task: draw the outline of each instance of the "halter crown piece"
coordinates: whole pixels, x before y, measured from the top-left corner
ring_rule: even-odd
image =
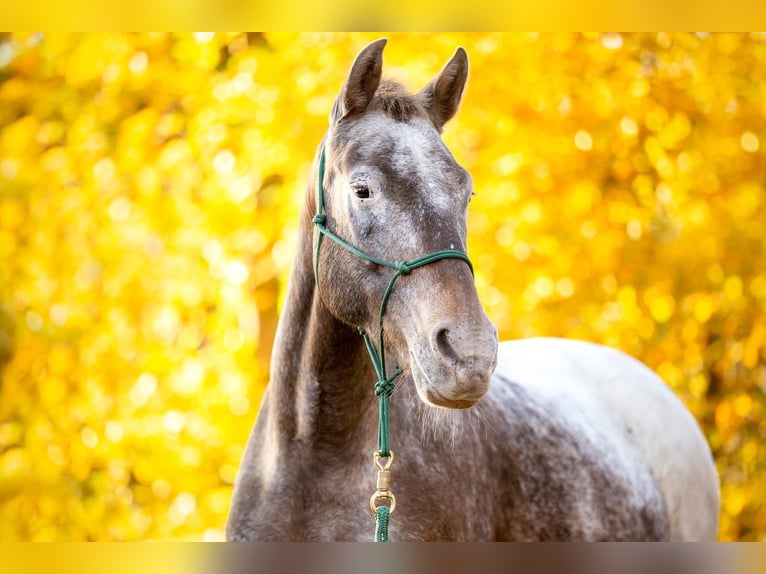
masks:
[[[327,229],[324,205],[325,145],[323,144],[320,157],[317,191],[317,212],[312,220],[319,232],[314,255],[315,281],[319,284],[319,257],[322,241],[325,236],[356,256],[380,266],[387,267],[395,270],[385,290],[380,305],[378,327],[378,345],[377,349],[369,336],[361,326],[357,328],[363,339],[378,379],[373,390],[379,400],[379,419],[377,443],[378,448],[374,455],[374,460],[378,473],[377,488],[370,501],[370,507],[376,518],[375,542],[383,542],[388,540],[388,527],[389,517],[395,509],[395,498],[389,489],[390,479],[390,467],[393,461],[393,453],[389,448],[389,398],[395,387],[394,381],[403,371],[397,366],[394,373],[387,377],[383,333],[383,319],[389,297],[398,278],[409,273],[418,268],[447,258],[460,259],[467,263],[473,275],[473,267],[467,255],[463,252],[451,249],[438,251],[407,261],[390,262],[367,254],[355,247]],[[389,499],[390,506],[375,504],[379,499]],[[381,464],[380,458],[388,459],[385,464]]]

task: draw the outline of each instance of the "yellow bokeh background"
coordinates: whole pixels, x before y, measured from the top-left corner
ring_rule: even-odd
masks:
[[[269,356],[312,154],[327,125],[327,115],[354,56],[375,34],[198,33],[193,34],[0,34],[0,540],[74,540],[221,539],[238,465],[268,377]],[[766,36],[762,34],[388,34],[384,72],[419,90],[461,44],[470,53],[471,73],[460,114],[445,129],[445,139],[460,163],[472,173],[477,194],[469,211],[469,246],[481,299],[503,338],[549,335],[588,339],[620,348],[655,368],[700,421],[715,456],[722,483],[721,540],[766,540],[766,198]]]

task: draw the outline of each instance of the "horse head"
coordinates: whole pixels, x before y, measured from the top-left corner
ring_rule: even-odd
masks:
[[[384,299],[383,328],[387,353],[412,378],[420,398],[427,404],[451,408],[470,408],[487,392],[497,355],[497,332],[479,301],[468,261],[457,257],[465,253],[467,208],[473,192],[470,174],[458,164],[441,139],[442,126],[456,113],[467,77],[469,60],[461,47],[435,78],[416,94],[408,94],[400,84],[381,78],[385,38],[369,45],[358,54],[330,115],[330,128],[324,140],[319,200],[322,224],[347,245],[327,240],[317,252],[316,271],[321,299],[330,312],[342,322],[376,333]],[[410,270],[406,265],[388,266],[379,262],[405,262],[445,250],[454,254]],[[401,273],[395,284],[390,281],[393,273]],[[389,286],[390,297],[383,296]]]

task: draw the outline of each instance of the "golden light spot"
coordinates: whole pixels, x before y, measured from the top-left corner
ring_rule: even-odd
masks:
[[[120,197],[111,202],[108,211],[110,217],[115,221],[124,221],[129,217],[131,210],[131,204],[127,199]]]
[[[727,513],[732,516],[736,516],[740,514],[745,506],[746,502],[745,494],[741,488],[733,487],[727,492],[727,496],[723,497],[724,506]]]
[[[630,285],[625,286],[620,288],[617,294],[617,301],[623,308],[627,308],[635,306],[637,302],[637,295],[636,291],[634,287]]]
[[[635,220],[629,220],[626,226],[626,233],[631,239],[635,241],[640,239],[643,233],[642,226],[640,222]]]
[[[238,466],[231,464],[223,464],[219,470],[219,475],[224,482],[228,484],[234,484],[237,477],[238,471]]]
[[[168,346],[174,340],[178,332],[180,325],[180,317],[176,308],[166,305],[159,310],[151,324],[152,330],[159,340]]]
[[[62,326],[66,323],[68,316],[68,312],[66,306],[57,304],[52,304],[49,310],[49,316],[53,324],[58,326]]]
[[[689,381],[689,388],[692,393],[693,394],[698,397],[703,397],[708,387],[708,381],[706,377],[702,374],[695,374]]]
[[[193,36],[196,42],[203,44],[211,42],[215,37],[215,32],[193,32]]]
[[[214,156],[213,165],[216,172],[223,175],[230,173],[234,168],[236,163],[236,159],[233,153],[229,150],[222,150]]]
[[[221,529],[207,529],[203,532],[202,539],[203,542],[225,542],[226,538],[225,531]]]
[[[744,418],[750,415],[753,407],[753,401],[749,395],[741,395],[737,397],[734,403],[734,409],[738,416]]]
[[[232,85],[227,82],[221,82],[216,85],[213,90],[213,97],[219,102],[223,103],[230,98],[234,97],[235,93],[233,89]]]
[[[612,294],[616,293],[618,286],[618,282],[613,274],[608,274],[603,277],[600,282],[600,285],[604,292],[608,294]]]
[[[630,88],[630,95],[635,98],[641,98],[647,95],[650,89],[650,83],[644,78],[637,78],[631,83]]]
[[[62,448],[58,445],[51,444],[47,447],[46,451],[48,458],[52,464],[59,466],[64,466],[67,462],[67,461]]]
[[[532,283],[531,287],[534,293],[540,298],[546,298],[551,296],[553,292],[554,288],[554,284],[551,278],[547,276],[540,276]]]
[[[268,107],[257,110],[254,118],[257,123],[262,124],[270,124],[274,121],[275,115],[273,109]]]
[[[0,447],[6,447],[22,440],[23,434],[23,428],[19,423],[13,422],[7,422],[0,425]]]
[[[524,207],[521,213],[521,217],[527,222],[531,224],[537,223],[541,220],[542,216],[542,207],[540,203],[535,200]]]
[[[242,395],[236,395],[231,397],[228,404],[230,412],[235,416],[242,416],[248,413],[250,409],[250,402],[246,396]]]
[[[750,131],[745,131],[741,136],[740,140],[740,144],[743,150],[749,153],[754,153],[758,151],[760,146],[759,139],[757,135]]]
[[[644,121],[647,128],[648,129],[653,132],[659,132],[665,125],[669,118],[669,114],[667,110],[659,105],[655,105],[646,113]]]
[[[124,485],[121,485],[116,488],[114,492],[116,497],[123,505],[128,506],[133,502],[134,498],[132,489]]]
[[[567,202],[567,211],[571,217],[577,217],[589,212],[592,207],[598,200],[600,196],[600,191],[596,186],[588,182],[580,182],[573,187],[571,192],[566,196]]]
[[[204,494],[204,499],[205,506],[215,510],[218,513],[223,514],[227,512],[229,508],[231,499],[231,489],[226,487],[222,487],[209,490]]]
[[[758,461],[758,455],[760,451],[761,446],[760,442],[757,442],[753,440],[750,440],[743,446],[741,452],[743,460],[747,463],[754,462]]]
[[[41,330],[43,326],[43,320],[39,313],[35,311],[28,311],[25,316],[26,323],[29,329],[36,332]]]
[[[113,179],[116,173],[116,168],[114,162],[108,158],[102,158],[93,167],[93,174],[95,178],[103,183],[108,182]]]
[[[141,75],[146,71],[148,64],[148,55],[143,51],[139,51],[132,55],[129,61],[128,66],[131,72],[136,75]]]
[[[201,388],[207,373],[204,363],[198,358],[194,357],[189,357],[183,363],[180,374],[172,378],[171,384],[176,391],[183,395],[189,395],[197,393]]]
[[[713,283],[717,284],[722,282],[725,278],[725,274],[721,265],[717,263],[715,263],[707,267],[707,276],[709,280]]]
[[[287,241],[281,240],[277,240],[273,245],[271,252],[271,256],[274,263],[280,267],[287,267],[292,259],[293,250],[291,245]]]
[[[24,470],[25,462],[24,451],[19,448],[11,448],[0,454],[0,477],[8,477],[20,473]]]
[[[13,42],[4,42],[0,47],[0,68],[8,66],[13,60],[17,52],[17,48]]]
[[[677,365],[668,361],[663,361],[657,368],[657,374],[668,384],[672,387],[675,387],[681,375],[680,371]]]
[[[494,307],[500,304],[503,298],[502,294],[498,288],[494,287],[489,287],[483,290],[483,295],[482,300],[487,307]]]
[[[523,163],[523,155],[516,153],[505,155],[497,159],[494,165],[495,171],[500,175],[508,175],[515,172]]]
[[[19,166],[18,162],[13,159],[9,158],[5,158],[0,161],[0,173],[5,179],[9,180],[13,180],[16,176],[18,172]]]
[[[527,242],[523,241],[517,241],[513,246],[512,251],[515,258],[520,261],[526,261],[531,255],[532,251],[530,246]]]
[[[559,279],[556,283],[556,291],[561,297],[568,298],[574,295],[575,291],[575,287],[574,283],[571,278],[567,277]]]
[[[608,204],[607,209],[607,216],[610,221],[617,224],[622,224],[627,223],[630,212],[629,206],[625,203],[621,201],[613,201]]]
[[[105,435],[109,441],[115,443],[119,443],[122,439],[124,435],[123,427],[120,423],[113,421],[108,421],[105,426]]]
[[[515,239],[515,233],[514,228],[510,225],[504,225],[498,229],[496,233],[496,239],[498,244],[504,247],[510,247],[513,243]]]
[[[660,323],[665,323],[673,316],[675,309],[675,301],[671,294],[665,293],[654,287],[651,287],[645,291],[643,298],[653,319]]]
[[[688,173],[695,167],[697,163],[697,159],[692,154],[687,151],[683,151],[676,157],[676,162],[680,171],[684,173]]]
[[[185,415],[176,410],[170,410],[165,415],[163,419],[163,423],[166,430],[173,434],[178,434],[183,430],[186,424],[186,419]]]
[[[742,296],[743,292],[743,285],[742,280],[738,275],[733,275],[726,278],[723,285],[723,292],[725,297],[730,300],[735,300]]]
[[[713,298],[708,294],[699,294],[695,297],[692,311],[695,319],[698,323],[704,324],[709,320],[714,310]]]
[[[185,466],[196,469],[202,464],[202,450],[196,446],[190,445],[185,447],[181,451],[180,462]]]
[[[160,152],[158,160],[158,165],[163,169],[170,170],[181,164],[188,163],[192,155],[191,144],[184,139],[174,139],[167,143]]]
[[[227,263],[224,272],[226,280],[235,285],[242,285],[249,279],[249,270],[246,264],[240,261],[235,260]]]
[[[220,242],[215,239],[209,239],[205,241],[202,250],[202,256],[209,262],[214,262],[218,261],[222,258],[224,251],[222,246]]]
[[[138,377],[129,394],[130,399],[134,406],[139,407],[143,406],[154,394],[156,392],[158,383],[157,379],[154,375],[147,373],[143,373]]]
[[[153,481],[151,485],[151,489],[154,495],[161,499],[165,499],[169,498],[172,492],[172,488],[168,482],[162,479],[158,479]]]
[[[231,81],[232,86],[235,92],[239,94],[242,94],[246,92],[254,86],[253,78],[251,74],[247,72],[241,72],[234,77]]]
[[[658,201],[663,204],[666,205],[671,203],[673,199],[673,193],[671,188],[668,184],[664,182],[660,182],[657,186],[655,192]]]
[[[251,178],[247,176],[242,177],[234,180],[228,188],[228,193],[232,200],[239,203],[252,196],[255,190]]]
[[[48,376],[40,383],[39,392],[41,399],[47,403],[53,405],[60,404],[65,398],[67,394],[67,384],[59,377],[51,375]]]
[[[82,429],[80,434],[83,444],[87,447],[92,449],[98,446],[99,440],[98,433],[94,430],[88,427]]]
[[[766,276],[760,275],[752,279],[750,283],[750,291],[754,297],[761,299],[766,298]]]
[[[638,131],[638,126],[635,120],[627,116],[623,116],[620,122],[620,128],[623,133],[628,136],[633,136],[637,135]]]
[[[580,130],[576,132],[574,139],[574,144],[577,149],[581,151],[590,151],[593,146],[593,140],[591,136],[586,130]]]
[[[581,224],[580,228],[580,232],[582,236],[588,239],[592,239],[597,236],[598,230],[594,222],[590,220],[586,220]]]
[[[617,33],[604,33],[601,37],[601,45],[610,50],[616,50],[620,49],[623,45],[623,39],[621,34]]]
[[[168,511],[168,517],[171,523],[176,526],[183,524],[186,520],[196,509],[196,499],[193,494],[186,492],[182,492],[175,498]]]
[[[661,153],[656,159],[654,164],[657,171],[660,176],[665,179],[670,179],[673,177],[675,170],[674,164],[670,158],[665,153]]]

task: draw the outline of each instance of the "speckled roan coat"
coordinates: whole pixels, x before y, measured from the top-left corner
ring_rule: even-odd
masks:
[[[480,304],[468,266],[460,260],[442,260],[398,279],[384,321],[389,358],[404,368],[391,399],[392,487],[398,503],[390,524],[390,540],[713,540],[717,534],[718,480],[710,453],[695,420],[666,386],[645,366],[617,351],[583,342],[554,339],[532,339],[500,343]],[[374,452],[378,408],[372,391],[375,375],[356,327],[375,332],[379,303],[391,270],[365,262],[327,240],[321,248],[318,283],[314,275],[313,250],[318,236],[311,222],[316,209],[316,160],[301,217],[297,251],[273,352],[270,381],[237,481],[226,535],[233,540],[373,540],[374,523],[368,502],[375,487]],[[461,48],[433,81],[416,95],[407,95],[397,83],[381,80],[383,39],[366,47],[356,59],[331,115],[325,143],[328,166],[324,182],[329,228],[364,251],[387,260],[406,260],[440,249],[465,249],[467,206],[472,193],[470,177],[455,161],[439,137],[443,126],[456,112],[467,76],[467,56]]]

